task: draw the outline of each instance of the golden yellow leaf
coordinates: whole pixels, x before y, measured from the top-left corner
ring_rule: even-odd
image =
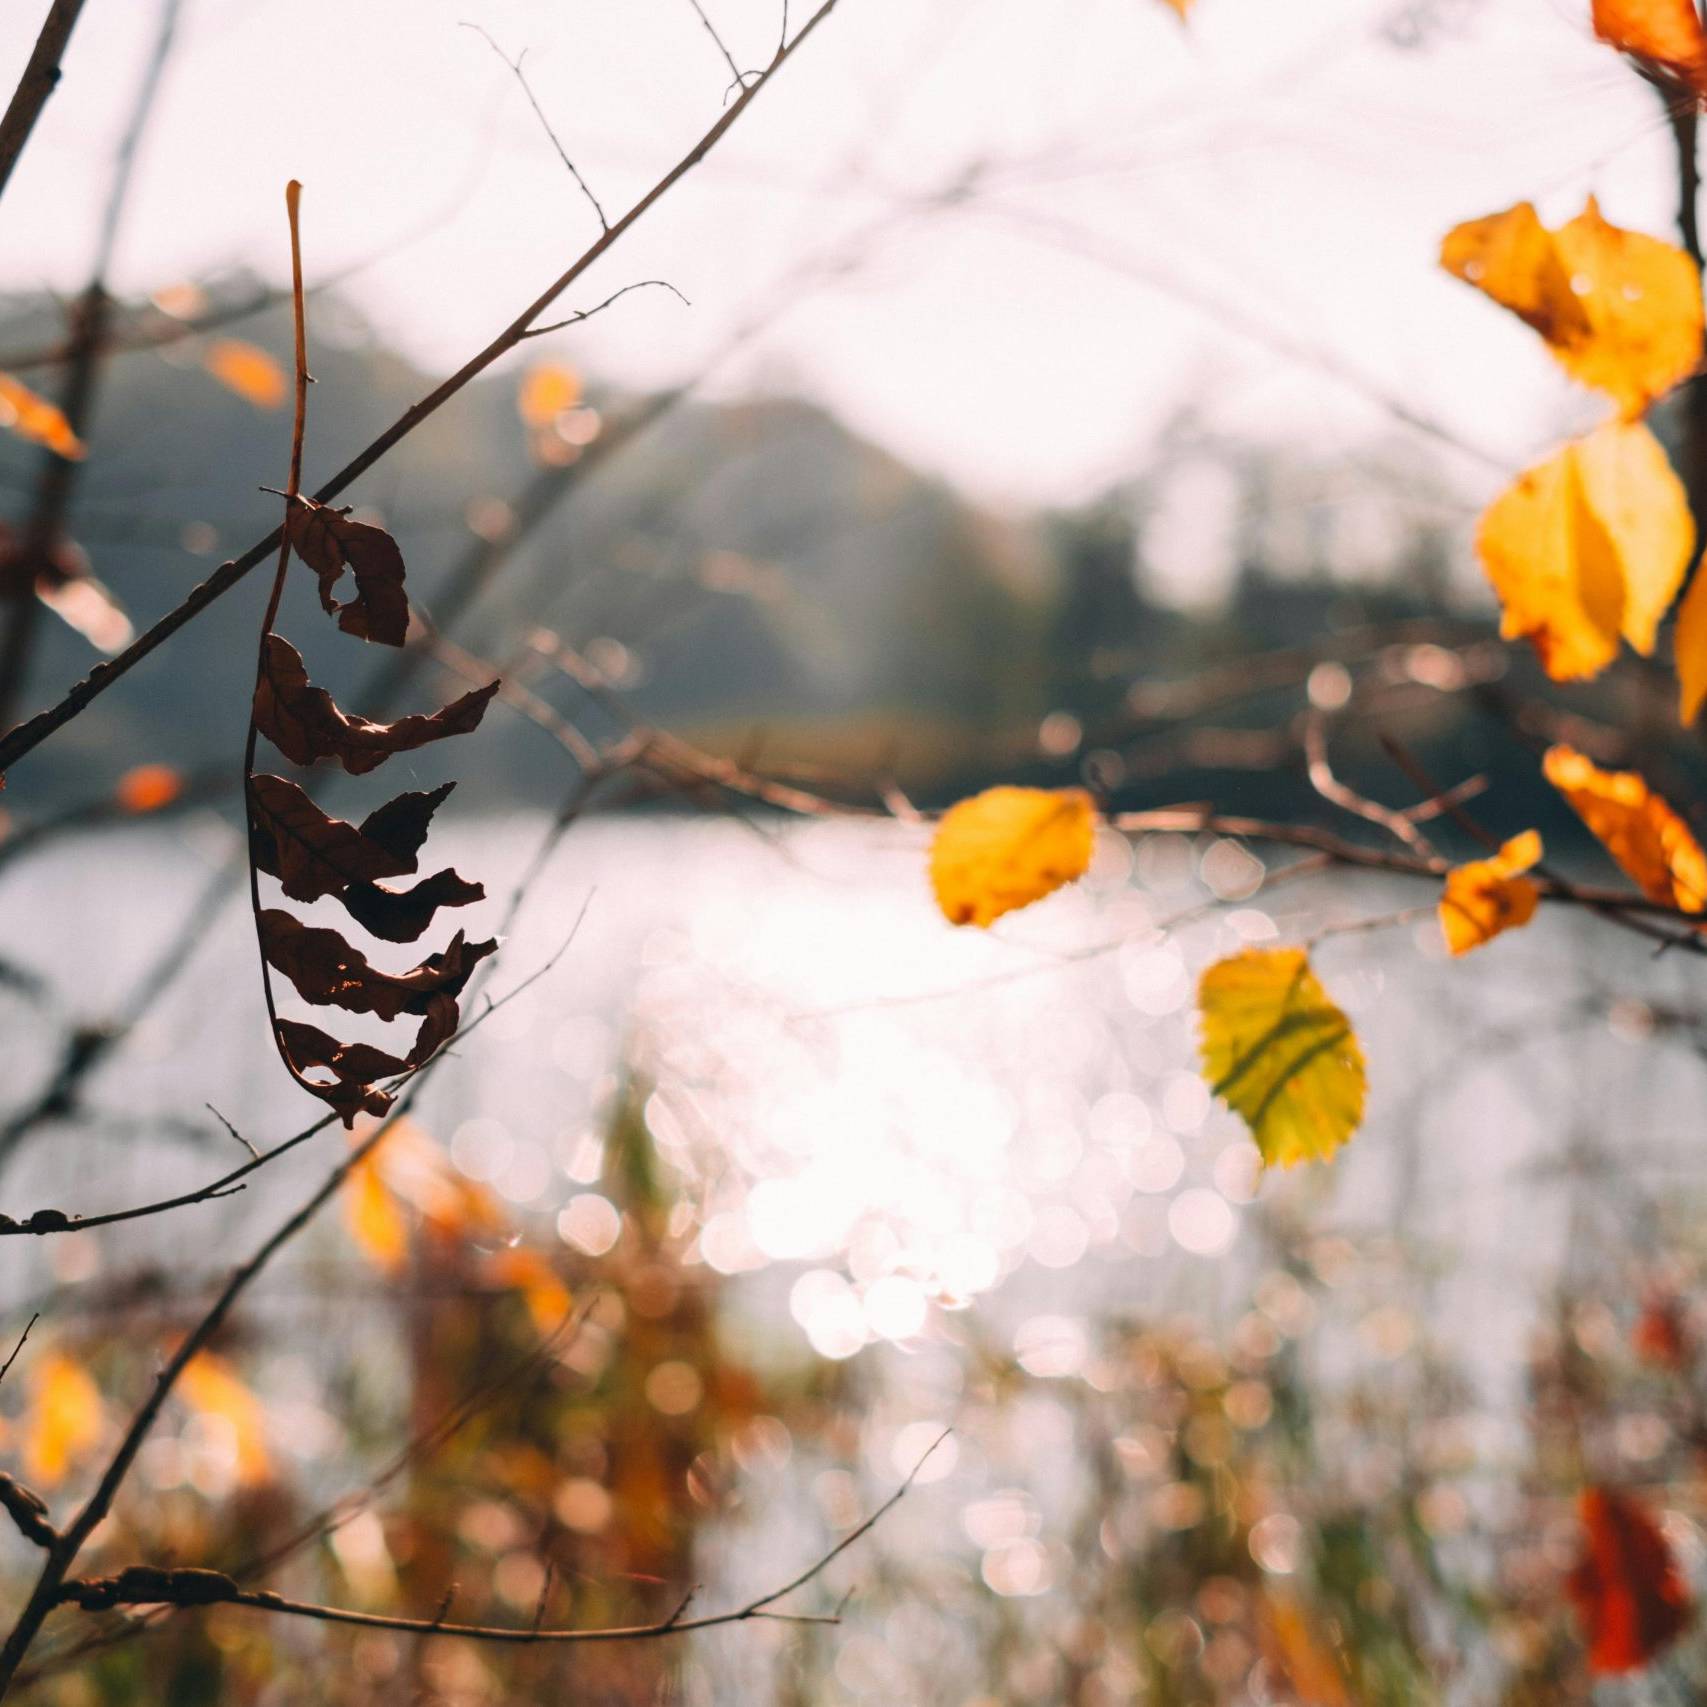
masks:
[[[1502,605],[1502,635],[1530,638],[1549,677],[1572,681],[1594,676],[1616,657],[1620,633],[1638,652],[1651,653],[1660,621],[1682,580],[1694,547],[1695,532],[1686,494],[1655,436],[1640,424],[1609,423],[1521,475],[1484,513],[1477,536],[1477,552]]]
[[[518,392],[517,407],[523,422],[532,429],[547,428],[563,411],[575,407],[581,399],[582,387],[580,377],[572,368],[559,364],[548,363],[532,366],[524,376]]]
[[[400,1271],[408,1255],[408,1227],[402,1213],[380,1173],[375,1154],[371,1152],[354,1166],[344,1185],[344,1205],[347,1227],[359,1248],[372,1266],[388,1276]]]
[[[265,1408],[225,1360],[205,1350],[191,1359],[181,1374],[176,1389],[186,1404],[201,1415],[220,1419],[230,1426],[237,1457],[237,1481],[246,1486],[264,1483],[272,1478],[272,1461],[266,1445]]]
[[[1004,914],[1039,899],[1083,874],[1091,860],[1096,817],[1090,796],[1078,789],[1055,791],[1002,785],[957,803],[941,819],[931,846],[930,873],[939,908],[952,924],[987,926]]]
[[[1528,923],[1540,899],[1537,884],[1521,875],[1537,864],[1543,854],[1540,835],[1531,829],[1507,841],[1492,858],[1467,863],[1448,873],[1439,910],[1440,921],[1451,954],[1463,955],[1505,931]]]
[[[204,356],[204,366],[211,375],[246,401],[259,408],[272,409],[282,405],[288,393],[290,382],[284,370],[272,356],[258,346],[239,340],[217,340],[209,345]]]
[[[1707,910],[1707,858],[1686,822],[1637,773],[1603,771],[1577,750],[1562,744],[1551,747],[1543,757],[1544,773],[1621,868],[1651,900],[1694,914]]]
[[[1694,722],[1707,695],[1707,575],[1699,564],[1678,610],[1674,636],[1674,655],[1680,690],[1679,717],[1686,727]]]
[[[1581,214],[1551,233],[1542,225],[1534,207],[1526,202],[1498,214],[1460,224],[1442,242],[1440,264],[1519,316],[1543,337],[1557,360],[1576,381],[1610,395],[1629,419],[1696,369],[1703,352],[1703,308],[1699,275],[1688,255],[1670,243],[1609,224],[1591,196]]]
[[[86,448],[60,409],[9,375],[0,374],[0,426],[31,442],[41,445],[70,460],[82,459]]]
[[[1669,69],[1699,93],[1707,93],[1707,40],[1694,0],[1593,0],[1592,18],[1595,32],[1601,39],[1621,51],[1658,62]]]
[[[60,1481],[99,1446],[104,1426],[104,1409],[99,1390],[80,1364],[55,1351],[39,1358],[31,1365],[28,1379],[29,1401],[24,1421],[21,1449],[26,1482],[50,1486]]]
[[[1201,977],[1198,995],[1204,1075],[1212,1090],[1248,1123],[1265,1164],[1284,1166],[1329,1156],[1350,1138],[1363,1117],[1366,1088],[1365,1059],[1347,1016],[1327,996],[1302,949],[1248,950],[1214,964]]]

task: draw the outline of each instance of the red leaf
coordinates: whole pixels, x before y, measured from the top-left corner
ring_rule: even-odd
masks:
[[[1589,1646],[1589,1666],[1595,1674],[1618,1674],[1640,1669],[1680,1634],[1694,1612],[1680,1570],[1663,1534],[1639,1503],[1613,1489],[1586,1488],[1579,1499],[1585,1544],[1584,1556],[1567,1577],[1567,1587]]]
[[[394,753],[476,729],[500,683],[496,681],[462,696],[434,714],[407,716],[387,725],[344,713],[326,691],[310,684],[300,653],[283,638],[272,633],[266,637],[262,674],[257,684],[254,711],[258,729],[292,762],[306,766],[326,758],[336,759],[350,775],[372,771]]]
[[[348,509],[336,510],[299,497],[288,508],[286,527],[296,552],[318,576],[321,604],[328,614],[336,615],[340,629],[358,637],[398,647],[404,643],[408,626],[408,603],[404,588],[405,567],[397,542],[384,529],[350,519]],[[333,594],[346,567],[354,574],[355,593],[349,600],[338,601]]]

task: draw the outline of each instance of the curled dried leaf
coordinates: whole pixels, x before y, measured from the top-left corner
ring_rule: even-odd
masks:
[[[415,941],[427,929],[439,907],[459,907],[485,899],[484,885],[466,880],[448,867],[430,875],[404,891],[377,884],[350,885],[341,898],[347,911],[368,932],[387,941],[402,942]]]
[[[298,497],[289,506],[286,525],[292,547],[318,576],[320,600],[326,613],[336,616],[341,630],[364,639],[398,647],[404,643],[408,626],[408,603],[404,588],[405,568],[397,541],[383,528],[351,519],[348,509],[335,509]],[[342,602],[333,595],[346,568],[354,575],[355,593]]]
[[[254,703],[255,721],[262,734],[294,763],[307,766],[324,759],[336,759],[349,774],[365,774],[399,751],[417,749],[438,740],[476,729],[500,684],[496,681],[467,693],[435,713],[409,716],[387,724],[344,713],[328,693],[310,682],[300,653],[278,634],[267,635]]]
[[[497,949],[496,939],[470,944],[460,931],[442,953],[434,954],[409,971],[394,975],[375,968],[334,930],[306,926],[282,909],[264,909],[258,917],[262,944],[268,963],[288,978],[303,998],[316,1005],[335,1005],[352,1012],[372,1013],[387,1021],[404,1014],[430,1015],[435,997],[459,995],[477,963]]]
[[[365,828],[381,813],[372,814],[361,829],[326,814],[296,785],[280,777],[262,774],[250,777],[249,794],[253,854],[257,868],[278,878],[287,896],[305,901],[342,893],[349,885],[413,873],[426,822],[411,847],[406,836],[374,837]],[[387,819],[383,827],[389,831],[395,826]]]
[[[1604,771],[1574,748],[1561,744],[1548,749],[1543,761],[1544,774],[1622,869],[1651,900],[1692,914],[1707,911],[1707,857],[1687,823],[1637,773]]]
[[[1486,943],[1504,931],[1525,925],[1535,913],[1540,893],[1536,884],[1522,874],[1538,863],[1543,854],[1540,835],[1531,829],[1507,841],[1492,858],[1463,864],[1447,874],[1438,914],[1450,953],[1461,956]]]
[[[331,1105],[350,1126],[357,1111],[382,1117],[395,1100],[377,1081],[400,1077],[423,1066],[456,1032],[460,1014],[454,998],[447,994],[431,998],[411,1051],[401,1057],[367,1043],[341,1043],[319,1028],[297,1021],[279,1020],[276,1028],[279,1045],[298,1082]],[[316,1080],[307,1075],[319,1070],[331,1074],[330,1080]]]

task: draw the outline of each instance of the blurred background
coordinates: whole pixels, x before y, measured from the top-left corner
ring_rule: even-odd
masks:
[[[433,846],[488,889],[469,934],[506,933],[491,993],[517,992],[434,1076],[408,1123],[262,1285],[158,1428],[99,1546],[102,1560],[205,1563],[309,1599],[430,1616],[454,1581],[458,1617],[592,1626],[733,1606],[788,1582],[919,1470],[903,1502],[790,1604],[840,1625],[746,1624],[666,1644],[520,1652],[254,1616],[63,1617],[32,1657],[41,1700],[920,1703],[1689,1701],[1707,1684],[1707,1640],[1687,1635],[1639,1682],[1592,1678],[1568,1590],[1584,1479],[1641,1489],[1690,1573],[1706,1569],[1703,1227],[1695,1161],[1707,1020],[1689,963],[1572,913],[1449,966],[1422,888],[1291,872],[1280,849],[1209,835],[1102,836],[1088,881],[980,934],[949,929],[930,900],[921,813],[996,781],[1085,785],[1113,809],[1186,803],[1348,829],[1306,779],[1311,740],[1360,788],[1399,803],[1475,775],[1500,835],[1537,825],[1564,869],[1609,876],[1537,771],[1551,739],[1645,771],[1683,810],[1705,774],[1658,670],[1629,656],[1591,688],[1556,689],[1498,627],[1470,542],[1482,505],[1596,411],[1524,329],[1435,267],[1445,230],[1526,197],[1555,225],[1593,194],[1620,225],[1675,236],[1680,138],[1655,90],[1601,45],[1571,0],[1198,0],[1184,21],[1164,0],[845,0],[719,147],[575,287],[561,312],[600,311],[509,356],[427,421],[346,496],[401,541],[424,622],[400,659],[336,636],[300,574],[281,624],[345,706],[375,716],[429,707],[498,669],[511,687],[472,739],[396,760],[387,782],[459,785]],[[272,526],[289,446],[286,179],[303,179],[311,364],[306,485],[314,487],[499,328],[652,184],[777,49],[777,0],[647,1],[94,1],[0,209],[0,369],[54,397],[96,265],[107,327],[55,585],[16,673],[6,719],[38,709]],[[234,800],[264,578],[251,576],[8,776],[0,851],[0,1200],[9,1214],[114,1210],[212,1176],[310,1121],[266,1038]],[[334,1129],[259,1174],[243,1195],[97,1231],[1,1245],[8,1337],[42,1314],[0,1405],[0,1449],[33,1487],[69,1503],[222,1275],[332,1164]],[[1217,953],[1326,931],[1317,965],[1372,1059],[1371,1118],[1335,1166],[1272,1177],[1196,1073],[1194,978]],[[583,796],[587,754],[645,726],[685,743],[668,775]],[[43,502],[42,451],[0,435],[0,515],[21,535]],[[327,808],[359,817],[380,795],[343,775],[314,782]],[[0,20],[0,77],[22,67],[37,21]]]

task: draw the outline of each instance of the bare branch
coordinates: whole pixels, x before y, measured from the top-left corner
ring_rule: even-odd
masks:
[[[12,172],[47,101],[61,80],[61,61],[85,0],[53,0],[32,52],[0,123],[0,193],[4,192]]]

